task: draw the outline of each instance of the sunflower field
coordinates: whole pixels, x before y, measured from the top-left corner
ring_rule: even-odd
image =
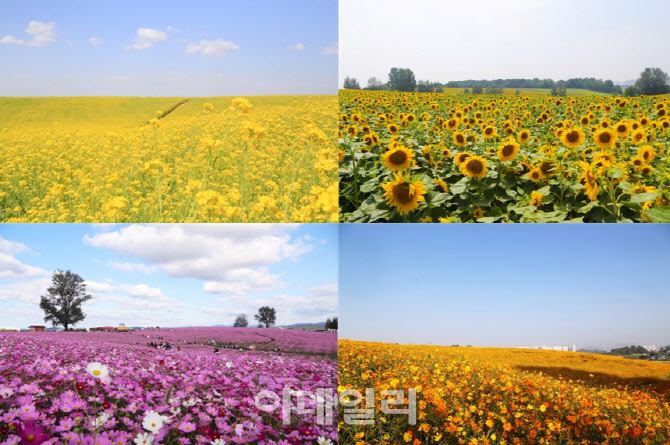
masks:
[[[337,98],[333,96],[261,96],[250,98],[0,98],[0,222],[336,222],[338,216],[336,143]]]
[[[514,444],[670,444],[670,365],[622,358],[570,352],[512,349],[402,345],[339,340],[339,391],[342,399],[352,398],[343,391],[356,390],[363,394],[359,408],[369,406],[365,388],[374,388],[374,423],[365,425],[355,421],[346,422],[344,407],[340,407],[339,443],[362,445],[373,444],[393,445],[464,444],[471,445]],[[381,390],[405,390],[405,408],[409,388],[416,388],[416,422],[411,426],[407,416],[383,412]]]
[[[348,222],[670,222],[670,96],[626,98],[601,96],[484,95],[383,92],[345,90],[340,93],[340,221]]]

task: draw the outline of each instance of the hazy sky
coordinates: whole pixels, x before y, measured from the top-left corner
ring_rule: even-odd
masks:
[[[132,1],[128,0],[75,0],[64,2],[45,0],[27,1],[11,0],[0,3],[0,95],[102,95],[191,96],[281,94],[337,94],[337,0],[200,0],[189,2],[173,0]]]
[[[623,0],[473,0],[469,1],[417,0],[410,2],[399,0],[340,0],[340,88],[346,75],[358,78],[362,86],[366,86],[368,77],[375,76],[386,82],[391,67],[411,68],[418,79],[444,82],[452,80],[511,78],[552,78],[556,80],[574,77],[593,77],[621,81],[635,79],[646,66],[657,66],[670,71],[670,52],[667,45],[670,40],[670,8],[667,0],[649,0],[639,3]]]
[[[331,224],[283,225],[261,224],[194,224],[174,225],[0,224],[0,326],[22,328],[32,324],[43,324],[43,313],[39,308],[40,297],[50,285],[52,272],[57,269],[71,270],[87,280],[88,290],[94,299],[83,306],[89,317],[79,326],[86,327],[125,323],[129,326],[169,326],[231,324],[239,313],[248,314],[251,324],[259,306],[268,305],[276,308],[278,325],[300,322],[320,322],[337,314],[337,227]]]
[[[668,318],[670,312],[670,289],[667,278],[670,267],[670,225],[537,225],[369,224],[346,224],[340,226],[339,287],[340,338],[389,342],[503,347],[576,344],[580,348],[594,346],[609,348],[619,344],[670,345]]]

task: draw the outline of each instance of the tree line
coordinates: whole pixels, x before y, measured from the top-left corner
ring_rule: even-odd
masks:
[[[81,276],[70,271],[57,270],[52,276],[52,282],[46,293],[40,297],[40,307],[45,313],[44,322],[50,322],[55,327],[63,327],[66,332],[73,326],[83,321],[86,317],[82,307],[83,303],[91,300],[92,296],[87,293],[85,281]],[[254,317],[260,327],[270,328],[276,324],[276,309],[268,306],[259,307],[258,313]],[[233,327],[249,327],[249,321],[246,314],[240,314],[235,319]],[[338,323],[338,317],[326,319],[325,329],[337,329]]]
[[[565,96],[568,88],[581,89],[615,95],[633,96],[644,95],[654,95],[670,93],[670,84],[668,74],[659,68],[646,68],[640,75],[635,84],[623,90],[611,80],[596,79],[592,77],[578,78],[573,78],[565,80],[541,79],[537,78],[529,79],[522,78],[514,79],[476,80],[450,81],[444,84],[428,80],[417,80],[412,69],[392,67],[388,75],[388,80],[384,82],[374,76],[369,78],[366,87],[362,88],[357,79],[347,76],[344,81],[343,89],[385,90],[407,92],[443,92],[443,88],[463,88],[463,93],[482,94],[502,94],[504,89],[516,89],[518,95],[521,89],[549,89],[552,96]]]

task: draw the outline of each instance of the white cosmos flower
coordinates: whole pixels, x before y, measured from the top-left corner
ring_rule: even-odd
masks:
[[[135,444],[140,445],[152,445],[154,438],[154,436],[147,433],[140,433],[135,437],[134,442]]]
[[[108,367],[98,362],[92,362],[87,365],[87,372],[95,378],[102,380],[106,380],[109,375],[109,371]]]
[[[147,411],[142,424],[143,428],[155,434],[159,432],[162,427],[164,423],[164,417],[154,411]]]
[[[226,362],[225,365],[228,368],[232,368],[233,364],[233,363],[229,361],[230,362]]]
[[[98,428],[102,426],[110,419],[110,415],[107,413],[103,413],[91,422],[94,428]]]
[[[224,440],[220,438],[210,442],[213,445],[225,445],[225,441]]]
[[[322,436],[317,439],[317,441],[318,445],[332,445],[333,443],[331,439],[330,438],[326,438]]]

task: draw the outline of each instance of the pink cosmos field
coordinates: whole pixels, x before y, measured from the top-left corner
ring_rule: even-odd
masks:
[[[181,328],[137,331],[129,333],[95,332],[0,333],[0,444],[136,445],[169,444],[193,444],[328,445],[337,441],[337,418],[330,422],[317,422],[316,405],[324,399],[308,396],[321,388],[337,391],[337,335],[333,333],[247,328]],[[261,391],[272,391],[281,398],[284,388],[292,390],[294,408],[299,394],[304,391],[306,412],[292,412],[290,424],[282,424],[282,402],[274,411],[265,411],[256,406],[256,396]],[[219,347],[220,353],[214,355],[214,347],[202,343],[213,340],[218,345],[230,343],[243,347],[254,346],[257,350],[241,350]],[[169,350],[146,346],[151,342],[170,342],[176,348]],[[281,354],[271,350],[281,348]]]

